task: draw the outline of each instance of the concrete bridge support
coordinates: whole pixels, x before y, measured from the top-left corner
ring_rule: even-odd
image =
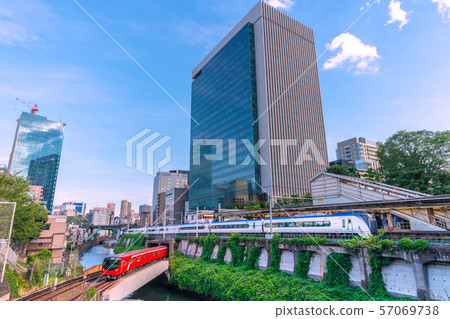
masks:
[[[169,260],[161,260],[151,265],[141,269],[131,274],[117,280],[115,284],[105,290],[102,294],[101,300],[110,301],[116,301],[121,300],[130,294],[165,272],[169,269]]]

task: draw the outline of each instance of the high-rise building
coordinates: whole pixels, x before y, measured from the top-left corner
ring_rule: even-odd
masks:
[[[139,206],[139,216],[140,224],[143,226],[147,225],[150,226],[154,223],[153,222],[152,206],[147,204],[144,204]]]
[[[126,200],[122,200],[121,203],[120,218],[121,222],[126,223],[128,223],[129,213],[130,215],[131,209],[131,203]]]
[[[108,224],[112,225],[114,224],[115,210],[115,203],[109,203],[107,204],[108,220]]]
[[[245,202],[267,199],[265,193],[277,196],[297,194],[302,195],[310,190],[308,181],[327,167],[328,160],[323,116],[313,30],[263,2],[259,2],[225,37],[192,72],[191,142],[189,208],[217,209],[220,203],[223,207]],[[263,160],[255,159],[249,150],[253,147]],[[205,154],[214,154],[205,159]]]
[[[172,170],[168,172],[158,172],[154,178],[153,193],[153,209],[155,210],[158,208],[157,203],[157,195],[162,192],[164,192],[172,188],[183,188],[188,187],[189,179],[189,171],[183,170]]]
[[[41,202],[48,210],[51,214],[56,185],[64,134],[65,124],[49,120],[45,117],[34,114],[23,112],[19,118],[14,142],[9,162],[8,172],[13,173],[17,173],[25,178],[33,185],[42,186],[43,190]]]
[[[377,153],[378,148],[382,143],[368,140],[362,137],[357,137],[337,143],[336,156],[338,160],[349,160],[355,163],[356,169],[367,170],[368,168],[379,169],[379,163]]]
[[[165,192],[166,196],[165,197],[165,215],[161,218],[165,218],[165,224],[163,221],[163,225],[170,225],[182,224],[185,219],[185,202],[188,201],[188,189],[184,188],[173,188]]]

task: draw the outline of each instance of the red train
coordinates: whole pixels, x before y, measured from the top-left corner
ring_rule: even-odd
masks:
[[[108,279],[115,279],[127,273],[132,270],[142,266],[156,260],[163,258],[167,256],[167,246],[160,246],[156,247],[112,255],[104,258],[102,266],[102,276]]]

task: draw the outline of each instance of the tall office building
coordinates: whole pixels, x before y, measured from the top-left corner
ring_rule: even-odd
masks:
[[[48,210],[51,214],[56,185],[64,134],[65,124],[49,120],[45,117],[34,114],[23,112],[19,119],[14,142],[9,162],[8,172],[13,173],[17,173],[25,178],[33,185],[42,186],[43,190],[41,202]]]
[[[166,191],[173,188],[184,188],[188,186],[189,171],[183,170],[171,170],[168,172],[158,172],[154,178],[152,206],[154,211],[158,209],[159,206],[157,205],[158,199],[158,194]]]
[[[122,223],[128,223],[131,210],[131,202],[128,202],[128,200],[122,200],[121,202],[120,219]]]
[[[379,162],[377,154],[378,147],[383,143],[379,142],[376,142],[368,140],[362,137],[357,137],[337,143],[336,155],[337,160],[349,160],[354,162],[357,169],[367,170],[369,168],[379,169]]]
[[[267,199],[265,193],[277,196],[296,194],[301,195],[309,191],[308,181],[326,168],[328,161],[316,56],[313,30],[263,2],[259,2],[225,37],[192,72],[192,106],[191,143],[189,205],[192,209],[217,209],[219,204],[224,207],[244,202]],[[257,162],[247,148],[253,144],[263,159]],[[206,159],[204,154],[216,154],[215,159]],[[217,151],[223,146],[223,152]]]
[[[143,226],[152,226],[153,222],[152,206],[147,204],[144,204],[139,206],[139,216],[140,224]]]

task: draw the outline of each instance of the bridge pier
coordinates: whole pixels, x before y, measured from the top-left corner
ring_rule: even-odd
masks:
[[[137,290],[155,278],[164,273],[168,271],[169,267],[169,260],[162,260],[143,268],[137,271],[119,279],[111,286],[104,291],[101,295],[101,300],[108,301],[116,301],[121,300],[133,292]]]

